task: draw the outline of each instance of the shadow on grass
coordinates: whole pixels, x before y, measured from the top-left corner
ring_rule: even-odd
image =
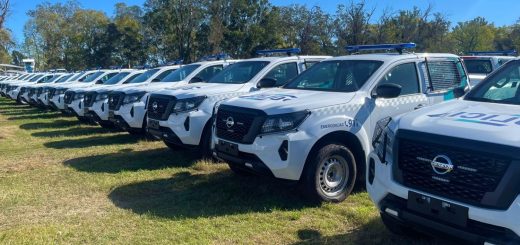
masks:
[[[78,128],[72,128],[65,130],[61,130],[45,131],[32,133],[31,135],[35,137],[69,137],[82,136],[107,133],[118,132],[116,129],[107,129],[99,127],[80,127]]]
[[[44,143],[45,147],[57,149],[65,149],[80,148],[100,146],[115,145],[132,144],[137,143],[140,139],[131,135],[125,134],[118,134],[120,135],[104,136],[97,136],[79,139],[70,139],[50,142]]]
[[[64,128],[81,125],[80,121],[74,120],[64,120],[60,119],[62,120],[56,120],[52,122],[33,123],[29,123],[20,125],[21,130],[22,129],[28,130],[43,129],[51,129]]]
[[[188,172],[179,173],[170,178],[134,183],[116,188],[109,195],[110,200],[118,207],[129,210],[138,214],[145,214],[155,217],[175,219],[182,219],[204,217],[212,217],[255,212],[271,212],[275,210],[298,210],[308,207],[314,207],[315,205],[305,202],[292,187],[276,182],[266,182],[264,178],[253,176],[238,176],[229,171],[221,171],[216,173],[192,175]]]
[[[452,244],[448,241],[444,241],[440,242],[426,235],[418,234],[417,237],[406,237],[393,234],[386,230],[379,218],[374,218],[361,226],[356,228],[345,234],[330,236],[323,236],[319,231],[311,229],[298,230],[298,236],[301,241],[295,243],[292,245],[321,244],[396,244],[411,244],[409,245],[422,244],[426,245],[429,244],[446,244],[444,245]]]
[[[106,154],[71,159],[64,162],[64,165],[69,166],[80,171],[86,172],[117,173],[125,171],[152,170],[161,169],[173,166],[178,167],[189,167],[197,158],[195,154],[181,153],[174,153],[168,149],[159,149],[144,151],[138,151],[124,150],[118,153]]]
[[[28,115],[24,115],[9,117],[8,120],[24,120],[43,119],[51,119],[58,118],[62,117],[62,114],[57,112],[51,113],[39,112],[41,113],[35,113]]]

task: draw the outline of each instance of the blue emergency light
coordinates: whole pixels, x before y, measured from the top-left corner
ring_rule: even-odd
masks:
[[[278,53],[284,53],[290,56],[294,54],[297,54],[301,52],[301,49],[297,48],[289,48],[287,49],[281,49],[263,50],[257,50],[256,53],[258,55],[264,55],[264,56],[273,54]]]
[[[183,59],[180,59],[171,61],[165,63],[164,66],[176,65],[180,65],[183,64]]]
[[[406,49],[411,49],[416,47],[416,43],[400,43],[398,44],[385,44],[365,45],[351,45],[346,47],[346,50],[350,53],[356,53],[360,51],[364,51],[383,50],[391,50],[393,49],[402,54],[403,50]]]
[[[517,56],[518,54],[516,50],[506,50],[502,51],[471,51],[467,53],[474,56],[491,56],[495,55],[500,56],[500,55],[507,56]]]
[[[204,56],[203,57],[198,60],[200,61],[205,61],[218,60],[222,60],[231,58],[231,56],[226,53],[219,53],[221,54],[217,54]]]

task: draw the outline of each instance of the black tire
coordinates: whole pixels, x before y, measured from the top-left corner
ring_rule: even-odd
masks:
[[[387,230],[394,234],[401,236],[416,237],[420,236],[420,233],[416,231],[410,226],[396,219],[385,213],[380,213],[381,219]]]
[[[228,165],[231,170],[231,171],[240,176],[249,176],[253,174],[240,168],[235,166],[236,165],[230,164],[228,162]]]
[[[146,132],[142,129],[130,128],[128,128],[127,132],[131,135],[137,136],[141,136],[145,135]]]
[[[175,152],[180,151],[185,149],[180,146],[176,144],[171,143],[166,141],[163,141],[166,146],[171,150]]]
[[[305,165],[300,183],[300,188],[305,197],[314,202],[340,202],[345,200],[352,191],[356,182],[357,172],[356,161],[352,152],[345,146],[338,144],[328,144],[317,150],[316,154],[311,155],[308,159]]]
[[[211,139],[212,135],[211,130],[211,123],[205,127],[201,136],[201,138],[199,146],[200,153],[202,157],[202,158],[214,161],[215,160],[217,160],[213,158],[211,147]]]

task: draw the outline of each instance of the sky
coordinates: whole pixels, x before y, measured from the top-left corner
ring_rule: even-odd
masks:
[[[458,22],[470,20],[476,17],[480,16],[493,23],[498,26],[511,25],[520,19],[520,12],[517,11],[520,6],[519,0],[364,0],[370,9],[375,8],[373,19],[377,20],[384,10],[397,11],[403,9],[412,9],[414,5],[424,10],[430,3],[433,7],[433,11],[444,13],[454,26]],[[37,4],[44,2],[44,0],[11,0],[11,7],[12,11],[6,23],[6,25],[13,33],[16,42],[20,43],[23,42],[23,27],[28,18],[26,14],[29,10],[34,9]],[[337,4],[348,4],[351,0],[269,0],[273,5],[280,6],[284,6],[292,4],[303,4],[309,7],[315,6],[319,6],[326,12],[334,15]],[[120,2],[124,2],[128,5],[142,5],[146,0],[79,0],[80,4],[85,8],[105,11],[107,15],[112,16],[115,3]],[[59,2],[64,2],[64,0],[46,0],[52,3]],[[354,0],[355,3],[360,0]]]

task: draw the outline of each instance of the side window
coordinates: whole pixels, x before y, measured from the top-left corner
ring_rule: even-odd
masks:
[[[386,84],[391,83],[400,85],[402,88],[401,95],[406,95],[415,94],[420,92],[419,80],[415,63],[407,63],[398,65],[390,70],[389,72],[385,74],[379,84]]]
[[[214,65],[216,66],[211,66],[203,69],[202,71],[198,73],[196,77],[200,78],[203,82],[207,82],[209,80],[215,75],[221,71],[223,70],[223,65]]]
[[[431,80],[427,82],[430,86],[430,90],[436,92],[448,90],[463,86],[466,84],[467,77],[462,68],[462,64],[457,60],[450,60],[441,59],[437,60],[428,60],[428,65],[424,68],[428,67]],[[426,70],[424,74],[428,74]]]
[[[289,81],[291,79],[297,76],[298,75],[298,71],[297,64],[293,62],[294,63],[289,63],[281,64],[271,70],[264,78],[270,78],[276,80],[277,82],[275,86],[279,86],[283,85]]]
[[[143,73],[137,73],[139,74],[135,74],[127,79],[124,83],[125,84],[129,83],[131,81],[138,76],[142,74]]]
[[[172,69],[170,70],[164,71],[164,72],[160,74],[155,78],[153,79],[159,81],[161,80],[175,70]]]
[[[305,69],[308,69],[315,64],[319,62],[320,61],[305,61],[304,63]]]

